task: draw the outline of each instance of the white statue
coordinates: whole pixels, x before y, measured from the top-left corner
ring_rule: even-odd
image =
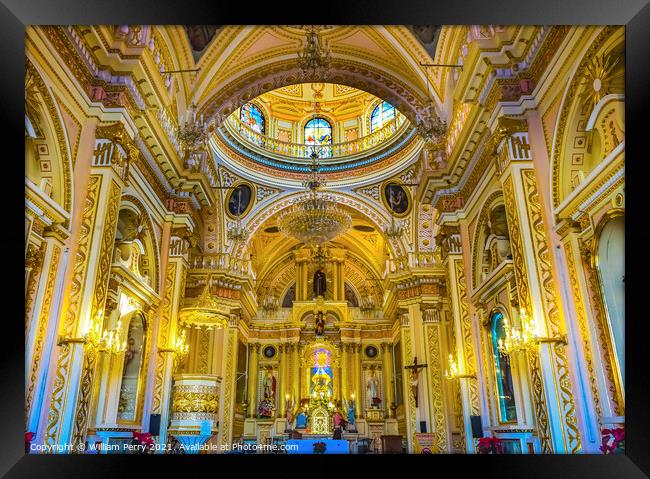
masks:
[[[367,396],[369,399],[372,406],[375,406],[376,399],[379,399],[379,385],[377,379],[375,375],[375,369],[370,369],[369,375],[366,386],[367,392]]]

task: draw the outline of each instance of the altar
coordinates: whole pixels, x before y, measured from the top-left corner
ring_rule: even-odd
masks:
[[[322,438],[311,438],[307,439],[291,439],[286,441],[286,454],[350,454],[350,443],[346,440],[337,440]]]

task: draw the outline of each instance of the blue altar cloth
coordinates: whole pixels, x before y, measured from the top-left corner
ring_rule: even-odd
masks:
[[[287,454],[314,454],[314,443],[321,442],[325,443],[326,449],[324,454],[349,454],[349,442],[345,440],[322,439],[317,438],[313,439],[291,439],[286,441],[287,451],[286,449]]]

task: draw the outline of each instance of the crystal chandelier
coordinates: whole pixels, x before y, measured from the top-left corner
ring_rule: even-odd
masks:
[[[403,222],[399,221],[395,221],[394,217],[391,218],[391,224],[385,227],[384,232],[387,238],[391,239],[395,239],[401,237],[404,231],[404,226]]]
[[[307,39],[304,49],[298,53],[298,65],[305,75],[311,74],[312,77],[320,77],[319,73],[322,72],[322,78],[326,78],[328,74],[329,68],[331,61],[331,52],[327,49],[322,48],[318,35],[317,30],[313,25],[307,29]]]
[[[293,205],[280,215],[278,221],[278,226],[283,235],[293,237],[309,246],[319,246],[347,231],[351,225],[351,217],[347,212],[338,206],[335,198],[320,191],[326,184],[319,174],[318,157],[318,152],[314,151],[311,155],[312,161],[311,172],[308,178],[303,184],[307,191],[296,200]]]
[[[432,118],[420,118],[416,125],[416,130],[427,144],[430,143],[437,143],[443,139],[447,131],[446,123],[434,114]]]
[[[522,308],[520,312],[521,324],[521,328],[512,328],[504,317],[505,340],[499,338],[498,345],[498,351],[502,354],[507,355],[514,352],[529,350],[532,346],[538,342],[537,334],[533,318]]]
[[[183,159],[187,167],[200,166],[191,164],[191,157],[195,154],[203,151],[208,135],[202,114],[197,120],[195,108],[194,104],[187,110],[185,119],[180,125],[177,131],[177,139],[180,144],[183,151]]]

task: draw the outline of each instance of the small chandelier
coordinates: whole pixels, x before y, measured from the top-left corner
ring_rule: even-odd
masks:
[[[112,354],[119,354],[126,351],[126,340],[122,340],[120,332],[122,325],[121,319],[119,319],[115,328],[113,329],[104,331],[99,344],[98,350]]]
[[[203,290],[193,305],[184,307],[179,314],[179,321],[182,326],[199,328],[204,327],[209,330],[213,328],[220,329],[226,327],[228,323],[228,311],[215,299],[211,296],[210,291],[211,277],[209,277]]]
[[[186,112],[186,117],[177,130],[177,138],[183,151],[183,159],[187,164],[193,154],[201,152],[208,138],[207,131],[202,114],[197,120],[196,113],[196,108],[193,104]]]
[[[384,233],[388,239],[396,239],[402,236],[404,229],[404,223],[400,221],[395,221],[394,217],[391,218],[391,224],[384,228]]]
[[[532,348],[538,341],[534,319],[522,308],[520,311],[521,328],[512,328],[504,317],[505,325],[505,339],[499,339],[498,344],[498,350],[500,354],[507,355],[519,351],[526,351]]]
[[[476,374],[460,374],[458,364],[454,358],[452,354],[449,354],[448,364],[448,368],[445,372],[445,379],[452,380],[464,378],[476,378]]]
[[[182,330],[182,331],[177,337],[174,344],[174,353],[181,359],[185,357],[189,352],[189,345],[186,338],[186,330]]]
[[[447,130],[447,126],[445,122],[435,115],[431,118],[420,118],[416,125],[416,129],[419,134],[427,144],[440,142],[446,134]]]
[[[234,224],[228,228],[226,234],[228,240],[236,241],[245,239],[247,235],[246,230],[242,225],[240,220],[238,219],[235,224]]]
[[[293,237],[309,246],[320,246],[324,243],[331,240],[348,230],[351,225],[351,215],[338,206],[334,197],[320,192],[326,183],[319,175],[318,157],[318,151],[314,150],[311,155],[312,161],[310,176],[302,183],[307,192],[296,199],[293,205],[279,216],[278,226],[283,235]]]
[[[326,78],[329,72],[329,67],[331,63],[331,52],[327,49],[322,48],[316,28],[311,25],[307,30],[307,37],[304,49],[298,53],[298,65],[305,75],[311,74],[312,77],[319,77],[322,71],[322,78]]]

